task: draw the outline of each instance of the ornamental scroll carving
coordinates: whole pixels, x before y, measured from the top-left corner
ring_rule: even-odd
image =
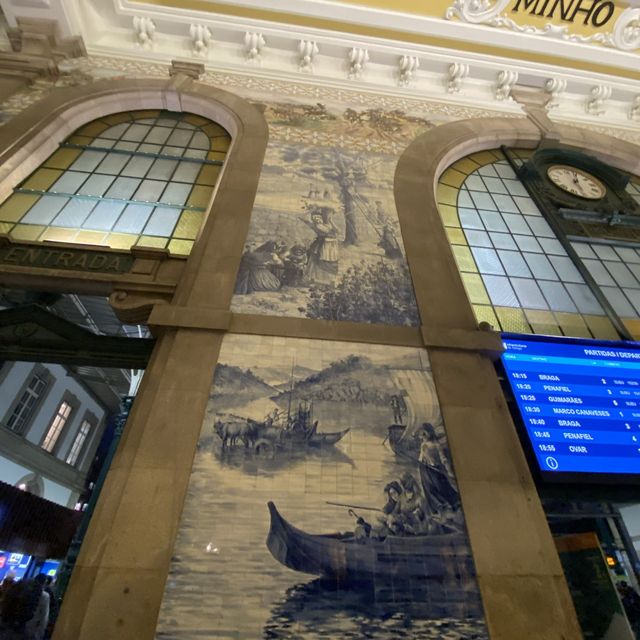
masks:
[[[614,24],[613,30],[609,33],[599,33],[588,36],[584,36],[570,33],[568,26],[561,26],[548,23],[542,29],[531,26],[525,26],[518,24],[504,13],[512,0],[454,0],[453,4],[446,10],[445,17],[448,21],[457,18],[462,21],[473,24],[481,24],[539,36],[544,36],[571,42],[599,44],[626,51],[634,51],[640,49],[640,8],[629,7],[622,12]]]
[[[627,8],[621,15],[615,24],[612,36],[613,46],[626,51],[640,49],[640,8]]]
[[[503,26],[493,22],[500,19],[501,15],[509,4],[511,0],[456,0],[446,13],[446,19],[450,20],[454,17],[457,17],[463,21],[475,24],[489,24],[493,26]]]

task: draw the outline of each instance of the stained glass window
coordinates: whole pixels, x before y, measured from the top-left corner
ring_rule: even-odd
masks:
[[[458,161],[441,176],[438,188],[439,209],[469,298],[479,322],[486,321],[498,329],[506,331],[616,339],[618,335],[606,312],[502,153],[496,150],[477,153]],[[630,268],[626,273],[621,254],[611,249],[618,260],[610,259],[615,276],[608,269],[609,265],[599,265],[611,275],[610,295],[620,295],[620,287],[625,286],[626,309],[633,308],[633,300],[640,291],[640,284]],[[520,151],[518,162],[524,161],[530,152]]]
[[[627,191],[638,204],[640,204],[640,178],[632,178],[626,188]]]
[[[623,322],[631,334],[640,336],[640,269],[640,247],[618,245],[609,243],[605,244],[594,242],[579,242],[573,241],[572,245],[616,314]]]
[[[173,254],[188,254],[199,230],[230,144],[230,136],[221,126],[197,115],[155,110],[118,113],[95,120],[76,131],[34,173],[21,183],[0,207],[0,232],[19,240],[73,242],[127,249],[134,245],[167,248]]]

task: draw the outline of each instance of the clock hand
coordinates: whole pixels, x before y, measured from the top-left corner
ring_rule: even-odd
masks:
[[[577,172],[572,172],[574,177],[573,178],[574,183],[579,189],[582,194],[584,194],[584,189],[582,184],[579,179],[579,174],[578,176]]]

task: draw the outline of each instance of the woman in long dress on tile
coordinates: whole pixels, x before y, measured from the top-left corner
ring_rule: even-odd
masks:
[[[280,289],[281,281],[274,273],[275,268],[283,268],[282,256],[285,250],[284,244],[276,241],[269,241],[254,249],[250,249],[245,252],[242,257],[234,293],[241,294],[248,294],[257,291],[276,291]]]
[[[312,212],[310,225],[316,234],[316,238],[309,247],[306,275],[306,279],[313,283],[330,284],[334,282],[338,271],[339,250],[338,243],[338,230],[332,220],[333,209],[326,207],[316,207]]]

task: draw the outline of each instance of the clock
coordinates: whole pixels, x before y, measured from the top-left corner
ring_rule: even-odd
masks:
[[[567,164],[553,164],[547,168],[547,176],[554,185],[563,191],[575,196],[589,200],[601,200],[607,194],[607,190],[603,182],[591,174],[584,170]]]
[[[524,161],[519,164],[517,155],[511,156],[511,151],[505,148],[505,153],[516,173],[542,213],[558,235],[564,237],[568,236],[640,243],[640,204],[634,200],[626,189],[629,179],[628,175],[594,157],[572,148],[553,145],[549,142],[539,148]]]

